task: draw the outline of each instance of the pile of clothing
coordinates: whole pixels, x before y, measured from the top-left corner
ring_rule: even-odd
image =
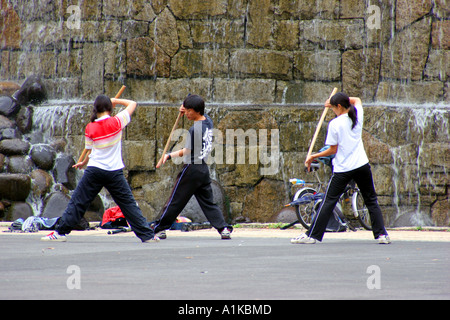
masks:
[[[14,221],[7,229],[11,232],[37,232],[40,230],[53,230],[56,223],[59,218],[46,218],[34,216],[29,216],[25,221],[21,218]]]

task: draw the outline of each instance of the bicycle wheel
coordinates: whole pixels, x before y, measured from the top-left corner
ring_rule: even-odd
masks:
[[[296,212],[298,219],[304,228],[308,229],[310,228],[315,211],[314,212],[315,202],[316,201],[312,200],[310,201],[296,206]],[[294,196],[293,201],[297,200],[303,197],[311,196],[311,198],[318,192],[312,188],[303,188],[298,191]]]
[[[352,199],[352,208],[354,215],[358,220],[362,227],[367,230],[372,230],[370,216],[367,207],[365,206],[363,198],[361,192],[358,190],[353,194]]]

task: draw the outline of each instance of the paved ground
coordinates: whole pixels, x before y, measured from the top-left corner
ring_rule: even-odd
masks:
[[[187,232],[168,231],[168,239],[152,244],[142,244],[131,232],[108,236],[105,230],[72,232],[67,243],[49,243],[38,240],[48,232],[30,233],[11,233],[3,232],[6,228],[0,226],[0,299],[112,299],[229,300],[361,299],[450,299],[450,231],[389,231],[393,242],[389,245],[379,245],[373,240],[370,232],[364,231],[325,234],[324,242],[313,245],[291,245],[289,239],[299,234],[301,230],[257,229],[235,229],[232,240],[221,240],[214,230],[204,230]]]

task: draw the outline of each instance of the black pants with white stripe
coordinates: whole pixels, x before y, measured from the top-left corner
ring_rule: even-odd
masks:
[[[376,239],[381,235],[387,235],[381,210],[377,200],[377,196],[375,190],[370,165],[366,164],[359,168],[348,172],[333,173],[328,185],[324,200],[319,211],[306,234],[310,237],[320,241],[322,240],[327,225],[331,215],[339,199],[348,183],[353,179],[359,187],[370,216],[374,238]]]
[[[153,238],[154,232],[149,226],[147,221],[143,215],[135,200],[130,187],[125,178],[122,169],[113,171],[109,171],[94,167],[87,167],[82,178],[78,184],[65,211],[62,216],[58,221],[55,228],[58,233],[62,235],[69,234],[74,227],[79,223],[91,203],[104,186],[108,190],[114,201],[120,208],[135,235],[143,241]]]
[[[170,228],[178,216],[184,208],[192,196],[195,196],[205,216],[212,226],[220,232],[225,228],[229,228],[232,232],[232,227],[225,222],[222,212],[218,206],[213,201],[213,194],[211,186],[211,181],[209,173],[209,167],[204,163],[202,164],[185,164],[176,179],[174,187],[168,200],[162,210],[158,219],[155,224],[155,233],[165,230]]]

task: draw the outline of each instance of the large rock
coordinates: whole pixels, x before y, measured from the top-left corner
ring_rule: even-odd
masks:
[[[27,174],[31,172],[33,168],[33,162],[29,156],[21,156],[15,155],[17,156],[11,156],[9,159],[8,167],[8,171],[11,173],[22,173]]]
[[[14,128],[8,128],[4,129],[0,129],[0,140],[7,139],[17,139],[21,137],[19,132]]]
[[[194,195],[180,214],[180,215],[188,218],[197,223],[206,222],[207,220],[201,209],[201,208],[196,199]],[[213,202],[218,205],[221,210],[225,220],[228,220],[226,208],[225,203],[225,196],[223,188],[215,181],[213,179],[211,185],[213,193]]]
[[[36,165],[38,167],[41,169],[46,170],[50,170],[53,166],[56,154],[56,152],[54,148],[49,145],[45,144],[40,144],[32,146],[30,154],[33,161]]]
[[[14,221],[20,218],[24,220],[26,220],[28,217],[33,216],[33,211],[30,205],[26,202],[13,202],[11,206],[8,210],[8,212],[6,216],[6,220],[9,221]]]
[[[0,171],[1,173],[4,169],[4,165],[7,164],[7,160],[6,156],[0,153]]]
[[[43,196],[49,192],[52,185],[52,178],[49,173],[45,171],[40,169],[37,169],[32,171],[30,176],[32,180],[32,187],[33,193],[35,196],[39,198]]]
[[[75,163],[72,156],[64,154],[56,158],[54,167],[53,172],[54,178],[56,183],[60,183],[69,189],[73,190],[76,186],[76,170],[72,167]]]
[[[32,123],[33,109],[29,107],[21,107],[16,117],[16,122],[17,126],[22,133],[27,133],[31,130],[32,126]]]
[[[26,141],[25,141],[18,139],[6,139],[8,140],[4,140],[0,141],[0,153],[2,153],[6,155],[23,155],[27,154],[30,148],[30,144]]]
[[[253,222],[271,222],[271,220],[279,211],[283,209],[285,204],[290,200],[279,191],[284,190],[284,182],[275,180],[263,179],[260,183],[256,185],[253,191],[246,197],[243,210],[243,215],[248,218]]]
[[[6,117],[0,114],[0,130],[3,129],[8,128],[12,128],[14,126],[13,122],[12,122]]]
[[[8,117],[19,111],[20,107],[20,105],[15,102],[11,97],[7,96],[0,96],[0,114],[1,114]]]
[[[40,77],[33,75],[26,79],[26,81],[22,85],[20,89],[14,94],[14,98],[22,105],[33,104],[38,104],[46,100],[47,100],[47,92]]]
[[[25,201],[30,193],[31,187],[31,179],[28,175],[24,174],[0,174],[0,198],[15,201]]]
[[[63,214],[70,200],[70,197],[65,194],[61,192],[53,192],[45,199],[44,204],[44,208],[42,212],[41,216],[47,218],[52,218],[61,217]]]
[[[8,81],[1,81],[0,84],[0,95],[11,96],[18,90],[20,89],[20,85],[14,82]]]

